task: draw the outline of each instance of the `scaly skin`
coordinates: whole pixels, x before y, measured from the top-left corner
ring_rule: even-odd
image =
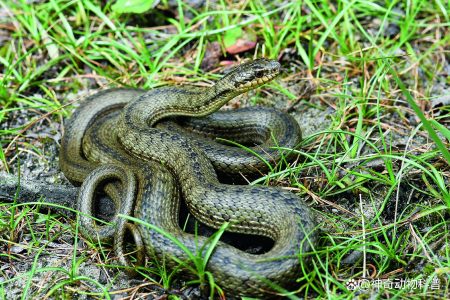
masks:
[[[108,164],[125,166],[135,174],[137,181],[135,216],[168,232],[196,254],[207,238],[194,236],[181,230],[178,223],[180,204],[179,189],[190,211],[199,221],[217,229],[225,222],[230,222],[229,231],[265,236],[274,240],[274,246],[266,253],[258,255],[249,254],[220,242],[207,264],[207,268],[214,276],[217,283],[231,295],[263,296],[271,289],[267,281],[286,287],[293,281],[299,270],[299,260],[297,254],[309,250],[316,237],[312,234],[307,242],[304,237],[313,231],[314,223],[311,213],[296,195],[278,188],[254,186],[226,185],[219,183],[210,159],[222,155],[213,149],[207,155],[200,149],[201,143],[184,136],[177,132],[167,131],[174,124],[153,126],[167,117],[184,116],[196,117],[211,114],[232,98],[273,78],[278,72],[280,66],[277,62],[261,59],[237,67],[210,88],[188,87],[163,87],[149,91],[137,97],[125,97],[125,92],[117,90],[91,97],[90,102],[97,102],[97,105],[86,103],[74,115],[63,139],[61,154],[62,169],[72,182],[82,182],[98,164]],[[139,231],[148,254],[167,258],[174,257],[187,260],[186,254],[164,236],[139,224]],[[275,120],[275,129],[285,127],[280,132],[297,135],[279,146],[293,148],[300,139],[298,125],[283,115],[274,119],[287,121],[284,125]],[[236,127],[254,129],[254,136],[268,138],[268,129],[242,121],[234,123]],[[94,194],[91,189],[79,195],[80,203],[91,203]],[[255,168],[239,164],[225,163],[237,172]],[[120,198],[117,184],[110,184],[113,198]],[[193,121],[191,127],[207,127],[206,123]],[[252,114],[257,119],[265,119],[256,109]],[[233,120],[226,131],[233,131]],[[170,266],[175,266],[170,258],[166,263]],[[221,152],[235,153],[233,148]],[[223,163],[215,163],[217,169]],[[87,222],[83,226],[95,226]],[[100,98],[109,100],[101,103]],[[70,151],[66,147],[74,147]]]

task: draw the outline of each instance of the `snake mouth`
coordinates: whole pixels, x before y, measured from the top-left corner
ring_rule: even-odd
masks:
[[[256,87],[260,86],[274,79],[278,74],[278,72],[275,72],[270,74],[262,76],[263,77],[256,78],[252,80],[245,83],[242,83],[237,86],[237,89],[241,90],[245,90],[252,89]]]

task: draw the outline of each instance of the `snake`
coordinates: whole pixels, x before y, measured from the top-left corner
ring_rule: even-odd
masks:
[[[223,184],[219,181],[217,173],[248,174],[258,169],[267,169],[268,161],[289,160],[293,156],[278,149],[294,149],[301,140],[301,130],[296,120],[290,115],[266,108],[248,108],[230,111],[217,111],[235,97],[269,82],[280,73],[280,64],[274,60],[260,58],[237,66],[211,86],[164,86],[148,90],[118,88],[105,90],[87,98],[75,111],[66,124],[60,151],[60,167],[70,182],[81,187],[77,201],[79,206],[86,214],[80,217],[80,226],[85,234],[114,240],[115,249],[123,249],[123,237],[126,230],[132,231],[138,248],[147,255],[165,262],[168,268],[176,268],[181,261],[190,261],[187,251],[203,256],[208,252],[209,238],[186,232],[180,227],[179,216],[181,204],[183,200],[191,213],[201,223],[217,229],[227,223],[226,231],[270,238],[274,243],[271,249],[261,254],[251,254],[219,241],[204,266],[221,288],[230,296],[266,296],[277,291],[277,287],[290,287],[300,271],[302,256],[312,249],[316,239],[314,215],[298,195],[279,187]],[[114,202],[116,214],[111,221],[116,226],[100,226],[87,215],[93,213],[95,193],[101,183]],[[227,144],[211,142],[218,137],[224,137],[248,145],[244,149]],[[117,217],[118,213],[133,216],[145,222],[130,225],[122,218]],[[147,227],[145,223],[151,224],[160,230]],[[183,250],[173,239],[184,245]]]

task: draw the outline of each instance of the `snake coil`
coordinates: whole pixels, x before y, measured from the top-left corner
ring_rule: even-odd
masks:
[[[213,274],[216,282],[232,295],[262,296],[273,291],[273,285],[288,286],[299,272],[299,254],[310,250],[315,240],[313,216],[307,206],[294,194],[279,188],[272,187],[222,184],[218,181],[216,170],[235,174],[240,173],[247,174],[266,167],[267,161],[291,158],[289,153],[270,148],[275,145],[272,136],[276,137],[280,147],[293,149],[301,140],[301,132],[297,122],[290,116],[271,109],[252,108],[229,112],[215,112],[231,99],[271,80],[279,73],[280,65],[274,60],[259,59],[237,66],[211,87],[181,86],[162,87],[147,91],[132,89],[110,89],[88,98],[77,110],[67,124],[60,155],[61,168],[68,179],[85,187],[78,200],[82,207],[91,207],[96,185],[110,175],[113,182],[106,184],[105,190],[111,198],[115,198],[120,212],[128,213],[169,233],[194,253],[205,254],[206,237],[197,237],[180,229],[178,217],[182,198],[196,219],[209,226],[218,228],[225,222],[229,222],[228,231],[268,237],[274,241],[274,245],[268,252],[257,255],[244,252],[220,241],[207,264],[207,270]],[[170,259],[165,261],[170,268],[178,264],[172,258],[188,261],[188,256],[171,239],[141,224],[137,224],[147,255]],[[242,149],[205,140],[200,136],[223,137],[250,144],[255,140],[260,144],[252,149],[256,156]],[[83,225],[88,233],[111,237],[110,231],[85,220]],[[113,235],[119,248],[123,247],[124,222],[117,220]],[[119,190],[126,186],[135,192],[131,200]],[[177,123],[192,128],[193,133],[186,133]]]

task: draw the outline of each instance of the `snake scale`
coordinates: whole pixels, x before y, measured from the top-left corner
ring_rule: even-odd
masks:
[[[174,236],[192,252],[207,251],[202,247],[208,238],[184,232],[180,227],[178,216],[182,199],[195,219],[217,229],[225,222],[230,222],[227,231],[264,236],[274,240],[274,246],[264,254],[250,254],[220,241],[207,265],[207,270],[213,274],[216,283],[230,295],[262,296],[273,290],[272,285],[288,286],[299,272],[299,253],[308,251],[315,239],[313,217],[307,206],[293,193],[274,187],[221,184],[215,172],[250,174],[266,168],[260,157],[270,161],[290,158],[288,154],[269,148],[274,145],[272,137],[276,137],[279,147],[294,148],[301,140],[299,124],[290,116],[270,108],[250,108],[233,111],[217,111],[232,98],[272,80],[279,73],[280,65],[276,60],[258,59],[237,66],[209,88],[185,85],[160,87],[147,91],[136,89],[110,89],[91,96],[79,106],[67,123],[61,145],[60,164],[65,176],[73,183],[81,186],[78,200],[80,210],[88,213],[93,211],[95,189],[101,184],[115,204],[116,212],[134,216],[158,227]],[[164,260],[169,267],[177,266],[171,258],[187,260],[187,254],[165,236],[142,225],[129,224],[116,216],[111,221],[116,226],[99,226],[87,216],[82,216],[80,221],[84,234],[116,239],[114,243],[119,252],[123,247],[123,238],[126,226],[133,232],[137,248],[145,248],[145,254]],[[247,145],[260,144],[252,149],[255,155],[237,147],[204,140],[219,137]]]

